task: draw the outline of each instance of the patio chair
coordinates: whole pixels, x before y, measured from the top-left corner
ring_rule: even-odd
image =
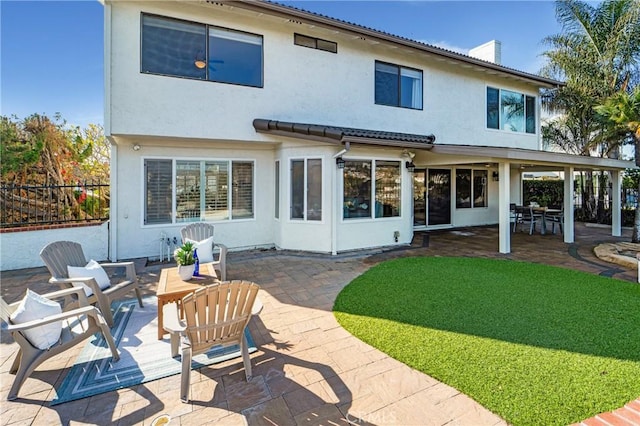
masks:
[[[563,234],[564,218],[564,207],[558,210],[560,211],[548,212],[547,211],[545,219],[551,222],[552,226],[552,233],[555,234],[556,232],[556,226],[557,224],[561,234]]]
[[[200,263],[212,263],[215,269],[220,271],[220,281],[226,281],[226,258],[228,249],[224,244],[218,243],[214,243],[213,238],[214,230],[214,226],[210,224],[201,222],[197,222],[184,226],[181,230],[181,235],[183,243],[189,240],[196,243]],[[217,260],[214,259],[213,248],[218,248],[219,251]]]
[[[239,345],[241,352],[247,381],[251,381],[252,371],[245,331],[250,320],[254,303],[259,289],[258,285],[252,282],[235,280],[223,282],[200,288],[183,298],[181,302],[185,320],[180,319],[178,308],[176,302],[168,304],[163,307],[164,320],[164,329],[171,334],[171,357],[177,357],[180,342],[182,346],[181,370],[181,388],[180,395],[181,401],[186,403],[189,401],[191,365],[192,356],[198,354],[206,352],[214,346],[220,346]]]
[[[523,224],[528,223],[529,225],[529,234],[532,235],[535,229],[536,224],[539,223],[542,229],[543,223],[543,217],[542,213],[538,213],[534,211],[533,207],[529,206],[530,207],[526,207],[522,210],[519,222]]]
[[[79,286],[41,295],[28,291],[23,301],[8,304],[0,297],[0,317],[8,324],[7,329],[20,347],[9,372],[16,376],[10,389],[7,399],[12,400],[16,399],[19,391],[25,381],[39,365],[48,359],[80,343],[97,333],[102,333],[111,351],[113,360],[117,361],[119,357],[115,344],[104,317],[98,309],[89,305],[83,289]],[[74,293],[79,303],[79,308],[62,312],[62,308],[58,305],[56,311],[54,299],[66,297]]]
[[[125,277],[115,276],[110,278],[107,274],[106,283],[100,282],[97,275],[94,271],[87,269],[86,274],[70,277],[70,266],[76,271],[80,268],[86,268],[88,264],[80,244],[75,242],[67,241],[58,241],[47,244],[39,254],[52,276],[48,282],[57,284],[62,288],[68,288],[74,286],[87,287],[91,290],[87,296],[90,304],[97,304],[109,326],[113,326],[113,318],[111,310],[111,302],[120,299],[131,290],[135,290],[139,305],[143,307],[142,299],[133,262],[103,263],[98,265],[103,269],[111,271],[124,269]],[[77,301],[68,299],[69,307],[77,306]]]

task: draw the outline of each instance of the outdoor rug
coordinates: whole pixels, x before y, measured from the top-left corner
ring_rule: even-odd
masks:
[[[180,373],[181,369],[180,356],[172,359],[168,334],[163,340],[157,340],[157,299],[154,295],[143,298],[144,307],[140,309],[136,299],[115,302],[112,306],[115,310],[113,327],[111,331],[120,354],[120,360],[114,363],[111,358],[111,353],[102,335],[98,334],[87,340],[86,345],[62,383],[56,389],[57,396],[52,400],[51,406],[147,382]],[[223,348],[217,347],[204,354],[194,356],[192,360],[192,369],[228,360],[240,356],[239,345]],[[247,328],[246,332],[250,353],[257,350]]]

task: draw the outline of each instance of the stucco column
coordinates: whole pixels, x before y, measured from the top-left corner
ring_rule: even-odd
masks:
[[[564,167],[564,199],[563,203],[564,211],[564,224],[563,228],[564,240],[565,243],[574,243],[574,208],[573,203],[574,181],[574,167]]]
[[[505,162],[503,163],[499,163],[498,171],[499,175],[499,192],[498,197],[499,201],[499,252],[504,254],[511,253],[510,244],[511,229],[510,220],[510,162]]]
[[[611,175],[612,188],[611,201],[611,206],[610,206],[612,218],[612,236],[621,236],[621,228],[622,224],[621,211],[621,173],[617,170],[610,171]]]

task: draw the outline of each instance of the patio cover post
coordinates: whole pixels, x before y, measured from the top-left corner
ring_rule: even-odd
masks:
[[[611,206],[610,206],[612,218],[612,236],[621,236],[621,175],[620,171],[616,170],[611,170],[612,191],[611,198]]]
[[[563,202],[564,212],[564,224],[563,231],[565,243],[574,243],[574,207],[573,203],[574,185],[574,167],[569,166],[564,168],[564,198]]]
[[[498,186],[498,195],[499,201],[498,205],[499,209],[499,252],[505,254],[511,253],[510,246],[511,227],[510,218],[510,162],[500,162],[498,168],[499,183]]]

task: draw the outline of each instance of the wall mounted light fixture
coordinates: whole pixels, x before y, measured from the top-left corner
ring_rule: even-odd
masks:
[[[415,164],[411,161],[407,161],[405,164],[406,167],[409,173],[413,173],[415,170]]]
[[[135,151],[139,151],[141,148],[142,147],[138,144],[134,144],[132,147],[133,150]]]
[[[345,160],[341,157],[337,157],[336,160],[336,164],[338,169],[344,169],[345,165]]]
[[[493,171],[492,176],[493,181],[499,181],[499,172],[497,171]]]

